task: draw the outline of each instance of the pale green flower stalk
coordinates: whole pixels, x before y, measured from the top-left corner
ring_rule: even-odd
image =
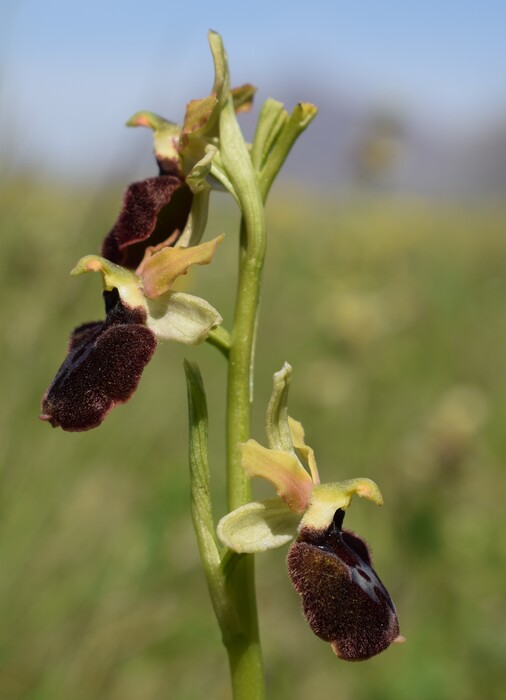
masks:
[[[296,139],[316,114],[315,106],[299,104],[291,115],[276,101],[268,100],[262,108],[253,144],[249,147],[245,142],[236,119],[232,98],[230,94],[219,118],[219,149],[214,158],[211,171],[233,195],[241,210],[242,218],[240,234],[239,275],[234,320],[229,339],[221,341],[215,334],[208,340],[221,348],[228,360],[227,425],[227,498],[229,512],[251,500],[250,481],[242,467],[240,445],[249,439],[256,328],[266,241],[264,204],[272,183]],[[257,619],[253,555],[236,555],[220,548],[216,540],[209,498],[206,437],[207,425],[204,393],[198,369],[189,363],[186,367],[190,412],[190,441],[193,515],[202,559],[211,595],[229,658],[234,700],[260,700],[265,697],[261,650]]]

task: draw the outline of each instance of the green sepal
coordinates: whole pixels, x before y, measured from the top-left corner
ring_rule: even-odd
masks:
[[[262,552],[282,546],[291,540],[296,536],[300,515],[293,513],[287,505],[279,498],[273,498],[262,501],[248,503],[234,510],[219,521],[217,528],[217,533],[220,540],[232,550],[238,553],[253,553]]]
[[[229,73],[227,57],[221,35],[211,29],[208,33],[208,39],[212,54],[214,63],[215,77],[212,91],[216,96],[221,108],[228,98],[229,88]]]
[[[220,112],[228,99],[229,87],[229,74],[226,54],[221,37],[217,32],[209,31],[208,38],[214,62],[215,77],[212,90],[210,95],[201,99],[192,100],[187,106],[183,125],[181,147],[186,149],[190,140],[216,135],[218,130],[218,121]]]
[[[188,345],[196,345],[205,341],[211,330],[221,324],[223,319],[217,310],[203,298],[181,292],[175,292],[169,291],[155,299],[146,299],[146,304],[148,315],[146,324],[155,334],[158,339],[173,341]]]

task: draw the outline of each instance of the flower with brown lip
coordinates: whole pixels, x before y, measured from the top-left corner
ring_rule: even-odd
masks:
[[[405,641],[400,635],[395,606],[373,568],[369,549],[363,540],[351,532],[341,529],[343,518],[354,494],[367,498],[380,506],[383,501],[379,488],[369,479],[354,479],[321,485],[313,451],[305,442],[302,425],[289,417],[287,409],[288,388],[291,378],[291,367],[286,363],[282,370],[274,375],[274,388],[267,412],[268,449],[251,440],[241,445],[243,467],[249,476],[258,476],[273,482],[279,497],[246,504],[233,511],[220,520],[217,531],[222,542],[237,553],[255,553],[278,547],[296,538],[289,551],[287,561],[289,574],[295,588],[300,595],[305,616],[314,633],[331,644],[336,656],[346,660],[363,660],[382,652],[393,642]]]
[[[186,273],[191,264],[209,264],[223,236],[191,248],[166,248],[151,256],[139,275],[97,256],[87,256],[79,261],[71,274],[78,275],[87,272],[101,272],[103,280],[106,317],[104,321],[88,323],[75,328],[71,336],[67,356],[42,400],[42,413],[40,418],[69,431],[81,431],[97,427],[115,405],[128,401],[137,386],[144,368],[155,350],[158,339],[173,340],[186,344],[197,344],[204,341],[212,329],[221,323],[221,316],[206,300],[189,294],[173,291],[171,287],[176,278]]]
[[[144,368],[154,352],[158,339],[167,339],[189,344],[201,343],[222,320],[218,312],[204,299],[171,290],[172,282],[194,264],[210,263],[222,236],[200,245],[207,219],[210,188],[221,179],[230,185],[219,161],[219,124],[221,112],[230,99],[236,111],[244,111],[250,108],[255,90],[248,84],[230,91],[227,60],[221,38],[216,32],[209,32],[209,39],[215,70],[215,79],[210,96],[189,102],[182,127],[150,112],[139,112],[128,121],[129,126],[149,126],[154,132],[154,151],[160,175],[131,184],[125,194],[121,210],[114,225],[103,241],[102,256],[87,256],[81,259],[72,274],[93,271],[101,272],[104,280],[105,320],[81,325],[71,335],[67,356],[42,400],[42,419],[70,431],[86,430],[98,426],[113,407],[128,400],[136,388]]]
[[[230,90],[227,60],[220,34],[209,32],[209,40],[215,68],[215,79],[210,95],[204,98],[191,101],[187,106],[182,127],[151,112],[146,111],[138,112],[129,119],[127,126],[144,126],[152,129],[154,137],[154,153],[159,169],[159,175],[131,184],[126,191],[118,218],[102,243],[102,256],[119,265],[134,270],[154,251],[165,246],[193,246],[200,242],[207,220],[210,189],[214,186],[222,189],[218,182],[220,167],[214,161],[219,159],[219,117],[230,96],[237,112],[248,111],[252,105],[255,88],[249,84]]]

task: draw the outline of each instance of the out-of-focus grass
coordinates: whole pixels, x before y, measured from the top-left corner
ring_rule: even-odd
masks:
[[[324,696],[344,700],[469,700],[502,698],[505,643],[504,463],[506,456],[506,260],[505,211],[491,208],[392,201],[354,201],[343,204],[278,190],[268,208],[269,248],[258,346],[254,436],[264,442],[263,416],[273,374],[286,358],[294,367],[290,412],[303,422],[325,481],[365,475],[380,483],[386,502],[381,510],[358,500],[348,513],[346,525],[366,536],[374,551],[378,571],[396,601],[405,643],[362,665],[336,661],[329,646],[314,637],[301,616],[298,599],[288,580],[282,550],[258,557],[259,608],[270,696],[282,700]],[[191,349],[165,344],[156,353],[131,404],[115,409],[100,429],[84,434],[66,434],[36,420],[39,399],[63,357],[67,335],[77,323],[102,317],[99,280],[93,276],[71,280],[67,273],[81,255],[96,251],[117,210],[120,193],[78,194],[22,182],[2,184],[0,258],[2,269],[0,563],[0,699],[5,700],[145,700],[229,698],[227,668],[199,564],[190,521],[186,447],[186,402],[181,359],[188,355],[201,363],[210,403],[211,459],[217,518],[223,514],[223,417],[225,370],[222,358],[211,346]],[[230,324],[235,270],[237,215],[218,202],[211,219],[210,234],[228,233],[212,265],[189,275],[186,286],[215,304]]]

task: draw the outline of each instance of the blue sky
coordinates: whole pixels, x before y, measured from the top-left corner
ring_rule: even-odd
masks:
[[[195,2],[110,0],[79,2],[56,0],[2,0],[0,11],[1,100],[0,139],[16,162],[31,162],[36,169],[56,168],[60,173],[109,169],[120,151],[134,159],[141,141],[121,126],[131,113],[145,107],[178,121],[188,99],[206,94],[212,81],[212,66],[206,36],[209,27],[223,34],[235,84],[247,81],[266,88],[290,77],[296,84],[316,84],[336,92],[344,90],[374,99],[389,99],[420,115],[461,125],[482,119],[506,106],[506,3],[499,1],[374,0],[289,2],[271,0]]]

